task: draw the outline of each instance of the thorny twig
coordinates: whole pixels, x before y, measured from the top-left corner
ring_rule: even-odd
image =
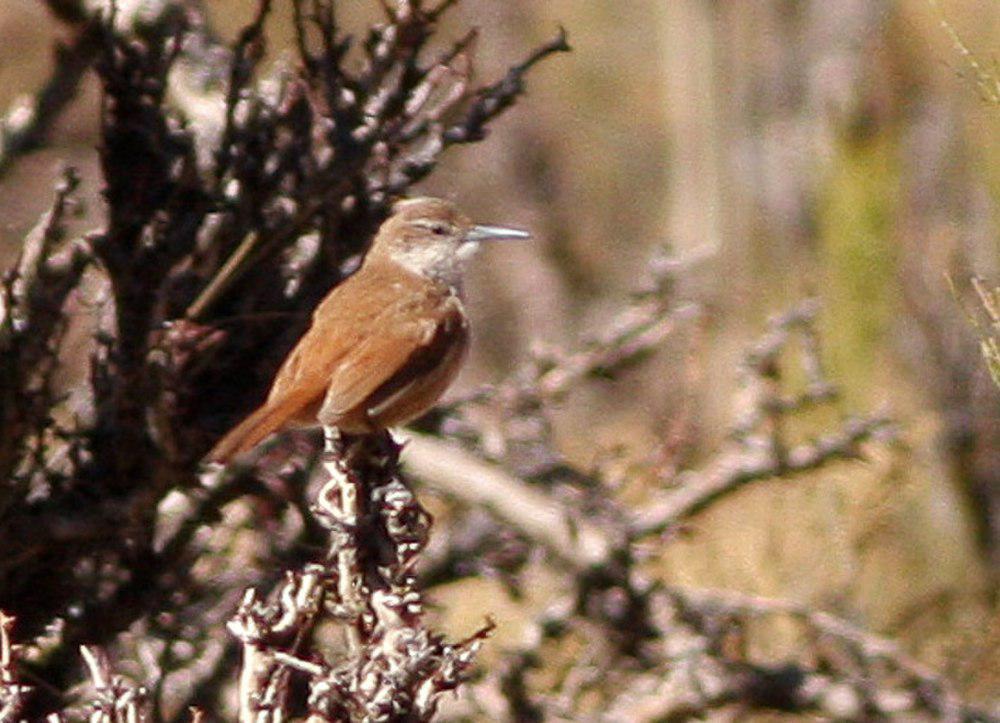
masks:
[[[143,687],[133,685],[121,676],[114,673],[107,655],[103,649],[91,646],[81,646],[80,652],[87,668],[95,691],[95,696],[91,704],[93,711],[89,718],[92,723],[144,723],[149,720],[147,692]]]
[[[18,650],[12,641],[11,636],[15,620],[0,610],[0,723],[6,723],[18,720],[27,695],[31,691],[30,687],[19,682],[16,669]]]
[[[967,317],[979,336],[980,350],[995,385],[1000,389],[1000,287],[990,288],[984,280],[978,277],[973,277],[970,282],[978,300],[978,308],[973,310],[963,307]],[[948,281],[956,301],[962,303],[956,286],[949,276]]]
[[[259,601],[253,588],[247,590],[236,614],[228,623],[229,631],[242,643],[243,653],[239,685],[239,719],[245,723],[279,719],[285,707],[288,689],[289,659],[293,659],[304,637],[310,630],[321,601],[324,570],[318,566],[310,566],[297,575],[289,574],[277,595],[276,603],[269,605]]]
[[[51,408],[55,401],[52,380],[59,366],[55,353],[66,327],[65,303],[93,257],[88,243],[79,240],[64,245],[65,223],[74,206],[73,195],[79,182],[75,169],[65,168],[57,184],[52,205],[29,234],[13,267],[0,277],[0,368],[3,372],[4,384],[0,386],[0,426],[5,431],[0,438],[0,474],[12,484],[0,490],[0,512],[11,508],[28,489],[39,471],[23,463],[25,456],[43,460],[42,446],[51,423]]]
[[[441,694],[459,686],[492,625],[487,625],[465,641],[449,645],[425,627],[421,597],[414,587],[413,564],[426,542],[430,520],[395,469],[399,447],[385,434],[375,437],[341,438],[335,430],[327,430],[324,466],[328,477],[317,497],[313,512],[329,533],[329,546],[324,563],[308,565],[301,574],[291,575],[273,605],[261,605],[250,590],[229,629],[244,645],[240,690],[240,721],[278,721],[288,707],[289,677],[293,672],[305,676],[309,684],[310,720],[431,720]],[[325,659],[308,639],[319,618],[335,622],[344,633],[345,645],[340,659]]]
[[[984,100],[995,106],[1000,104],[1000,82],[995,69],[991,70],[984,66],[978,57],[966,43],[953,25],[948,19],[938,0],[928,0],[929,4],[938,16],[938,22],[951,41],[953,46],[962,58],[971,74],[971,81],[979,92]],[[960,73],[963,78],[965,73]]]
[[[973,278],[973,285],[975,289],[988,320],[989,328],[985,331],[981,330],[980,346],[982,354],[986,362],[995,385],[1000,388],[1000,287],[989,290],[981,279]]]
[[[63,239],[65,219],[72,207],[72,197],[80,182],[75,168],[66,167],[56,185],[52,206],[42,217],[26,238],[13,268],[4,275],[4,292],[0,300],[0,349],[9,349],[18,339],[26,336],[26,330],[31,329],[32,335],[44,339],[58,315],[48,306],[54,301],[62,302],[58,295],[55,300],[44,299],[44,282],[51,282],[62,270],[65,262],[52,258],[56,247]],[[47,312],[46,325],[38,318]],[[67,285],[70,289],[76,278],[71,278]]]

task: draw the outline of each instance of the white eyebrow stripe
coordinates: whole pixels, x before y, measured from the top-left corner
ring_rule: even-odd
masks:
[[[431,220],[419,218],[411,221],[410,224],[429,229],[432,229],[438,226],[443,225],[450,228],[453,225],[443,220]]]

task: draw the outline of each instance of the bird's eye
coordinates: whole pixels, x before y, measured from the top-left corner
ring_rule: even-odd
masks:
[[[448,232],[448,225],[441,223],[435,223],[430,226],[430,230],[436,235],[446,235]]]

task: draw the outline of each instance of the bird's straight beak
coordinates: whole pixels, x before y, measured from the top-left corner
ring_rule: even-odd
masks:
[[[470,242],[477,242],[503,240],[523,240],[531,238],[531,234],[523,230],[505,227],[490,225],[475,225],[466,236],[466,240]]]

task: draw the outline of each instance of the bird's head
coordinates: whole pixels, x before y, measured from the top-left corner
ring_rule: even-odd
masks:
[[[369,258],[396,262],[412,272],[459,288],[466,260],[472,257],[483,241],[525,239],[531,236],[525,231],[506,227],[475,224],[450,201],[427,197],[403,200],[394,206],[392,215],[383,223],[372,245]]]

